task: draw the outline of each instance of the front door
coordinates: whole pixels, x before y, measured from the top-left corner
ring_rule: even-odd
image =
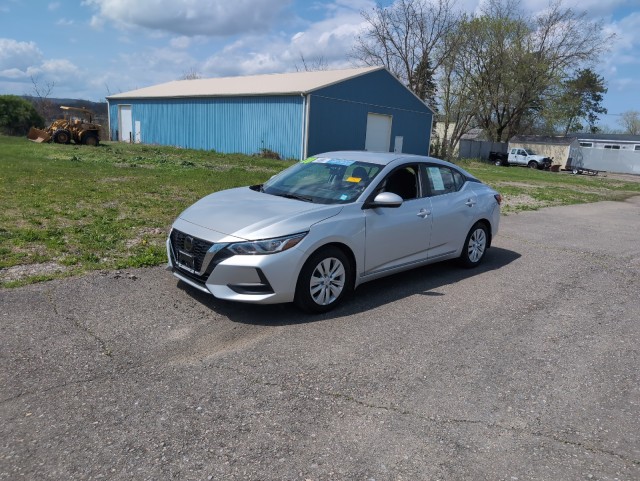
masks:
[[[395,171],[382,181],[378,190],[396,193],[405,199],[399,208],[382,207],[365,210],[366,235],[365,248],[365,275],[373,274],[387,270],[410,265],[426,259],[428,250],[431,231],[431,203],[429,198],[422,195],[418,165],[404,167]]]

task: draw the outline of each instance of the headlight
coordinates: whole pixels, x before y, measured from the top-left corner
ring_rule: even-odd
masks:
[[[262,255],[278,253],[290,249],[296,245],[305,237],[307,233],[294,234],[294,235],[270,239],[255,241],[235,243],[228,246],[226,249],[237,255]]]

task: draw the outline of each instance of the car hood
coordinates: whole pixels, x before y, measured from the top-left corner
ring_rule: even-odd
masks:
[[[256,240],[282,236],[305,231],[312,225],[337,214],[342,210],[342,205],[331,205],[317,204],[275,196],[253,190],[247,187],[241,187],[211,194],[198,201],[180,214],[179,219],[220,234],[248,240]]]

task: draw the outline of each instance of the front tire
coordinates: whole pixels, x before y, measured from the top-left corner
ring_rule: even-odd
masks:
[[[538,163],[537,162],[532,160],[528,163],[528,167],[532,169],[538,169],[539,167]]]
[[[99,139],[97,135],[92,133],[87,133],[83,138],[83,142],[82,142],[84,145],[93,146],[95,147],[99,145]]]
[[[338,247],[329,246],[316,251],[306,262],[300,272],[297,282],[295,300],[296,305],[307,312],[316,313],[328,312],[342,302],[352,287],[352,267],[346,255]]]
[[[464,267],[471,268],[475,267],[480,264],[484,257],[489,244],[489,239],[487,226],[483,222],[478,222],[472,227],[467,236],[459,260]]]
[[[67,130],[63,129],[60,129],[53,133],[53,140],[55,143],[64,144],[69,144],[71,140],[71,133]]]

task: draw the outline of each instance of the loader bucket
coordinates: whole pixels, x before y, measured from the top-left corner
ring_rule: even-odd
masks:
[[[30,140],[37,143],[47,142],[51,140],[51,136],[45,131],[32,127],[29,131],[27,137]]]

